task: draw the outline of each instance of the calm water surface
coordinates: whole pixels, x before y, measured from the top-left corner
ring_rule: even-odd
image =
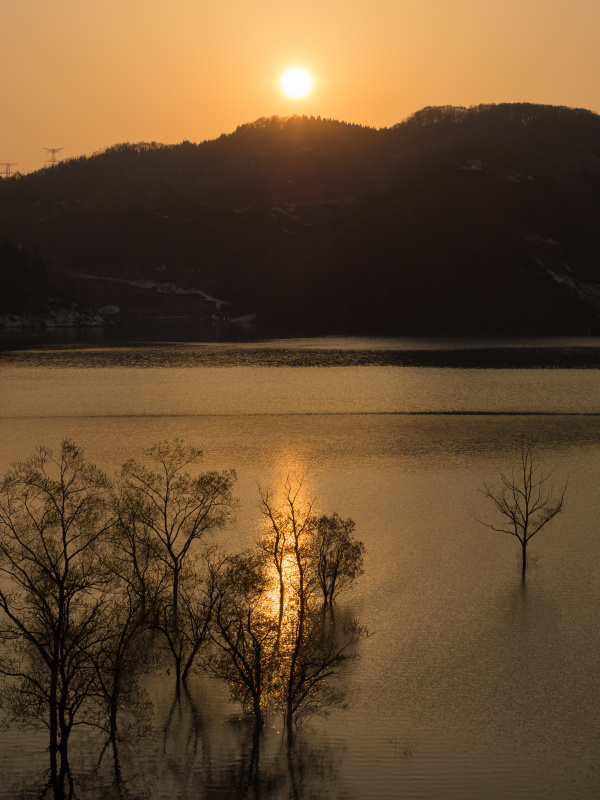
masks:
[[[429,800],[579,799],[600,797],[600,630],[597,622],[600,599],[600,370],[594,368],[600,349],[596,341],[436,342],[399,340],[327,339],[218,344],[131,344],[112,346],[6,346],[0,354],[0,468],[29,455],[39,443],[56,447],[66,435],[82,445],[89,459],[112,472],[127,458],[161,438],[180,437],[203,448],[206,468],[236,468],[239,508],[235,524],[218,539],[226,549],[250,546],[259,532],[258,485],[276,487],[289,474],[303,475],[321,510],[353,517],[368,551],[365,573],[353,594],[341,601],[338,614],[357,613],[373,634],[344,677],[349,709],[306,723],[291,754],[283,746],[276,718],[258,750],[222,686],[199,675],[177,703],[169,676],[157,674],[148,684],[156,706],[157,733],[153,740],[120,750],[120,773],[92,733],[79,736],[72,751],[76,797],[217,798],[401,798]],[[491,533],[475,519],[491,517],[479,488],[512,464],[515,443],[522,434],[532,435],[557,484],[569,478],[566,509],[530,546],[534,561],[523,589],[515,540]],[[12,731],[0,733],[0,797],[39,796],[46,766],[44,735]],[[258,756],[260,781],[252,779]]]

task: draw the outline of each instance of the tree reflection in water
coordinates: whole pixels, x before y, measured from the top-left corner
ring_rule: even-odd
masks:
[[[150,702],[137,679],[157,666],[152,635],[161,617],[150,605],[151,592],[141,604],[123,560],[130,551],[122,548],[114,558],[115,540],[107,535],[116,518],[109,515],[106,478],[92,466],[90,474],[101,478],[96,514],[84,527],[96,549],[81,568],[83,636],[64,638],[77,659],[73,672],[85,690],[73,679],[67,687],[76,700],[66,705],[39,693],[34,722],[43,725],[49,708],[51,734],[55,718],[70,723],[50,740],[50,771],[31,775],[32,764],[22,763],[26,777],[12,796],[51,798],[55,800],[114,798],[135,800],[158,795],[216,798],[334,797],[342,750],[320,743],[297,726],[308,717],[345,705],[341,673],[367,632],[350,614],[333,611],[334,596],[362,572],[363,545],[352,538],[353,522],[336,516],[319,518],[302,495],[302,482],[286,481],[279,505],[268,493],[261,496],[267,528],[256,549],[232,556],[205,554],[211,578],[200,643],[206,644],[202,666],[229,685],[231,699],[238,702],[247,716],[224,724],[222,714],[210,709],[211,691],[192,694],[184,679],[199,647],[194,647],[183,671],[179,648],[175,654],[176,679],[167,709],[158,710],[158,727],[152,732],[147,725]],[[2,540],[5,572],[13,578],[21,576],[21,562],[35,552],[35,569],[54,553],[45,540],[63,528],[38,526],[31,535],[34,545],[41,536],[42,554],[25,540],[13,504],[7,501]],[[4,696],[15,697],[12,720],[31,694],[25,691],[37,674],[27,626],[20,625],[23,603],[14,605],[16,594],[0,591],[1,606],[10,623],[0,633],[9,642],[25,631],[23,650],[31,661],[25,689],[8,682]],[[67,739],[75,722],[97,732],[78,736],[72,759],[67,757]],[[77,541],[62,554],[66,581],[83,546]],[[199,600],[192,591],[173,594],[176,620],[180,619],[177,599],[189,599],[194,613]],[[10,680],[21,676],[14,660],[3,658],[0,670]],[[276,720],[283,721],[283,737],[267,726]],[[121,633],[128,644],[121,652],[112,646]],[[37,582],[27,580],[22,593],[27,600]],[[62,450],[80,458],[79,450],[67,441]],[[75,461],[74,474],[87,476],[87,467]],[[149,738],[127,741],[127,734],[134,731]],[[189,577],[184,569],[177,577],[177,588]],[[51,594],[38,591],[40,609]],[[46,507],[36,498],[35,510],[42,514]],[[177,622],[174,631],[183,635],[185,629]],[[118,675],[119,692],[110,689]],[[9,500],[10,483],[2,484]],[[157,698],[164,696],[164,677]],[[189,480],[186,475],[182,485],[187,492]],[[130,519],[121,513],[120,525]],[[106,742],[99,731],[110,734]],[[36,476],[25,475],[30,484]]]
[[[180,798],[231,799],[272,800],[289,797],[298,799],[350,797],[338,785],[344,753],[341,743],[332,743],[308,729],[300,729],[291,740],[272,728],[257,729],[250,718],[235,718],[219,723],[210,712],[202,709],[204,692],[185,689],[175,692],[166,715],[162,736],[161,756],[155,763],[157,786]]]
[[[41,769],[37,776],[28,775],[13,792],[13,798],[39,798],[43,800],[149,800],[154,797],[201,798],[205,800],[277,800],[284,797],[299,800],[350,798],[342,782],[344,750],[342,742],[329,740],[306,725],[300,728],[291,739],[285,735],[285,728],[256,727],[249,717],[222,719],[221,708],[210,706],[210,690],[217,685],[202,678],[177,691],[176,685],[170,684],[170,696],[162,709],[158,709],[158,726],[152,738],[134,743],[107,742],[105,746],[98,735],[74,741],[69,771],[53,779]],[[161,678],[160,693],[165,688]]]
[[[233,718],[218,727],[199,707],[199,697],[185,690],[173,697],[173,704],[167,716],[165,729],[170,731],[164,740],[167,746],[160,768],[159,785],[172,787],[173,795],[184,798],[201,796],[207,800],[226,799],[272,800],[289,797],[298,799],[350,797],[339,786],[344,749],[341,744],[328,742],[307,729],[301,729],[291,741],[272,729],[259,729],[247,718]]]
[[[22,771],[12,779],[11,800],[30,800],[35,797],[41,800],[147,800],[152,796],[156,783],[156,776],[149,773],[139,761],[139,750],[126,744],[120,744],[107,740],[103,748],[99,739],[94,736],[94,742],[74,742],[72,759],[68,768],[53,775],[49,769],[43,769],[37,758],[26,772]]]

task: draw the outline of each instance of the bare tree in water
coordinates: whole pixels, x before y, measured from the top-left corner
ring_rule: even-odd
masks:
[[[303,498],[301,481],[294,485],[288,480],[283,490],[282,509],[288,520],[288,546],[286,564],[286,577],[289,599],[284,617],[287,622],[282,637],[278,670],[276,702],[283,714],[288,738],[292,737],[295,726],[303,716],[320,713],[327,714],[333,708],[344,704],[344,694],[336,685],[336,679],[346,662],[355,655],[358,642],[367,636],[366,629],[354,621],[344,626],[337,626],[332,618],[324,614],[322,604],[317,600],[319,586],[316,578],[315,541],[318,534],[319,520],[313,514],[314,503]]]
[[[279,591],[278,614],[278,642],[281,635],[286,604],[286,583],[289,589],[289,573],[293,558],[294,547],[307,551],[313,535],[317,522],[312,510],[313,502],[302,497],[302,481],[293,482],[289,476],[285,482],[282,499],[278,502],[269,491],[264,492],[260,490],[263,517],[266,521],[265,532],[259,541],[259,545],[266,559],[276,570]],[[302,581],[307,583],[310,577],[304,569],[305,558],[302,562]]]
[[[56,777],[59,756],[62,775],[68,770],[67,742],[74,726],[88,721],[89,703],[95,678],[91,655],[107,635],[107,619],[104,613],[112,579],[104,567],[108,535],[113,523],[108,497],[109,481],[103,472],[85,461],[81,451],[72,441],[64,440],[57,458],[49,449],[41,448],[26,461],[12,466],[0,486],[0,639],[14,655],[2,655],[0,672],[9,679],[3,693],[2,706],[21,725],[44,726],[49,729],[52,776]]]
[[[366,549],[363,543],[353,538],[355,523],[351,518],[343,519],[335,512],[330,516],[324,515],[319,518],[313,534],[313,561],[319,586],[323,596],[323,603],[331,605],[339,594],[354,584],[356,580],[363,572],[364,555]]]
[[[522,562],[522,579],[525,580],[527,564],[527,547],[532,538],[562,511],[567,484],[555,493],[549,482],[552,472],[540,472],[535,462],[531,440],[521,439],[519,451],[519,464],[509,475],[500,473],[501,486],[496,490],[485,484],[482,493],[492,501],[500,515],[500,523],[482,523],[492,530],[509,534],[517,538],[521,546]]]
[[[128,583],[113,582],[111,592],[104,610],[106,633],[89,654],[95,673],[95,679],[90,691],[90,722],[108,734],[108,740],[116,750],[117,740],[131,740],[149,732],[153,711],[148,692],[141,686],[141,678],[155,666],[147,615],[144,611],[140,600]]]
[[[320,520],[313,512],[314,502],[306,499],[301,482],[288,479],[279,497],[270,492],[261,492],[262,508],[267,524],[255,552],[236,557],[224,575],[222,598],[215,609],[213,621],[213,638],[222,651],[218,662],[221,676],[228,680],[234,697],[253,710],[256,724],[261,725],[267,712],[281,712],[290,740],[298,720],[309,714],[326,713],[332,708],[343,704],[343,692],[339,689],[338,677],[345,663],[355,655],[358,642],[367,635],[366,630],[352,619],[340,624],[324,611],[316,565],[318,550],[315,545]]]
[[[217,590],[211,625],[211,636],[215,646],[208,664],[212,674],[228,682],[232,699],[239,701],[246,712],[253,715],[255,728],[262,729],[270,702],[280,628],[278,621],[277,603],[270,602],[268,576],[260,553],[246,552],[227,558],[217,580]]]
[[[148,464],[130,460],[123,466],[120,477],[120,502],[124,519],[135,520],[138,547],[151,549],[154,572],[150,581],[147,573],[139,588],[159,601],[155,613],[155,627],[161,632],[174,663],[177,684],[188,675],[199,648],[207,634],[207,628],[197,619],[188,614],[190,585],[203,579],[201,574],[194,572],[200,542],[211,532],[222,528],[230,519],[233,507],[232,488],[235,477],[234,471],[212,471],[191,475],[188,470],[200,462],[203,453],[196,448],[187,446],[180,440],[159,442],[144,452]]]

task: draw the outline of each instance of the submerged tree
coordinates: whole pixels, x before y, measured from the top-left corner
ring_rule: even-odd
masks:
[[[221,565],[215,557],[212,548],[207,548],[187,564],[181,575],[180,586],[180,627],[185,657],[182,663],[181,679],[185,683],[195,665],[195,659],[204,643],[208,641],[210,636],[209,626],[218,594],[218,578]]]
[[[216,646],[209,661],[209,666],[214,676],[228,681],[232,698],[240,702],[244,710],[253,715],[255,726],[260,729],[264,724],[270,702],[279,631],[278,614],[270,601],[268,577],[264,568],[264,561],[259,554],[248,552],[228,558],[219,574],[211,630],[211,637]]]
[[[230,519],[233,507],[232,488],[235,477],[234,471],[213,471],[192,475],[187,471],[201,461],[201,450],[187,446],[180,440],[160,442],[143,452],[151,466],[130,460],[123,466],[120,477],[120,503],[122,518],[135,523],[134,536],[129,546],[130,552],[142,553],[145,549],[151,553],[153,569],[138,574],[139,589],[155,602],[155,626],[162,634],[173,659],[177,682],[186,677],[201,644],[207,633],[207,629],[188,613],[191,607],[187,600],[190,585],[202,582],[204,576],[195,570],[199,544],[209,532],[222,528]],[[141,563],[145,564],[148,556],[143,554]],[[202,631],[203,639],[199,640],[197,634]]]
[[[294,484],[288,476],[284,486],[282,499],[279,503],[275,501],[271,493],[260,491],[263,515],[267,523],[263,537],[258,542],[266,560],[276,569],[279,593],[278,614],[278,642],[281,635],[286,599],[286,583],[289,583],[289,577],[290,557],[294,546],[301,549],[306,557],[317,522],[312,512],[312,502],[304,500],[301,495],[302,481]],[[302,560],[302,581],[309,581],[309,576],[304,568],[304,560]]]
[[[3,705],[15,721],[25,725],[46,726],[49,730],[52,774],[56,775],[58,754],[62,773],[68,768],[67,745],[73,726],[86,721],[95,674],[91,657],[107,634],[105,611],[110,579],[104,565],[107,539],[113,520],[108,499],[109,481],[103,472],[85,461],[81,451],[72,441],[64,440],[57,458],[49,449],[39,448],[35,455],[11,468],[0,485],[0,640],[11,647],[15,657],[5,654],[0,662],[0,672],[9,679],[4,690]]]
[[[110,569],[120,585],[126,586],[131,598],[136,597],[139,612],[151,625],[157,614],[168,588],[167,575],[161,564],[153,542],[153,534],[143,522],[143,502],[125,487],[119,485],[111,497],[116,520],[111,533]]]
[[[304,498],[301,484],[287,480],[280,500],[276,500],[271,493],[260,493],[267,525],[256,552],[243,554],[231,560],[222,577],[222,592],[213,617],[213,638],[222,651],[217,662],[220,676],[226,678],[232,688],[232,696],[253,712],[256,724],[262,725],[266,712],[274,709],[283,715],[288,737],[292,737],[294,726],[303,715],[328,712],[332,707],[343,703],[343,693],[336,688],[336,679],[346,661],[354,655],[357,643],[367,635],[366,630],[353,620],[346,624],[338,623],[324,611],[319,589],[317,563],[319,518],[313,514],[313,503]]]
[[[367,629],[351,617],[342,622],[320,609],[310,608],[305,618],[302,639],[297,633],[294,643],[294,656],[287,664],[283,663],[285,683],[285,694],[280,695],[280,708],[283,712],[288,738],[292,737],[294,729],[302,719],[314,715],[328,715],[332,709],[345,707],[345,693],[339,680],[346,663],[356,657],[356,648],[360,641],[368,636]]]
[[[522,579],[525,580],[527,564],[527,547],[531,539],[557,515],[562,512],[567,483],[555,494],[552,486],[547,485],[553,471],[540,473],[535,463],[531,440],[521,439],[519,451],[519,466],[508,475],[501,473],[501,487],[495,490],[484,484],[482,493],[492,501],[503,519],[499,524],[483,523],[492,530],[509,534],[517,538],[521,545],[522,563]]]
[[[140,683],[141,677],[148,672],[154,662],[148,626],[148,618],[137,595],[132,590],[132,586],[121,582],[112,585],[110,595],[104,609],[105,634],[88,654],[93,665],[95,676],[90,692],[91,702],[90,722],[106,732],[111,743],[115,746],[118,739],[132,739],[148,732],[152,715],[151,701]]]
[[[276,703],[283,715],[288,737],[292,736],[295,725],[303,715],[328,712],[332,707],[343,704],[343,693],[335,689],[333,682],[344,664],[354,653],[355,646],[366,634],[366,630],[355,622],[340,629],[322,613],[322,605],[317,601],[318,585],[318,562],[315,542],[318,538],[319,520],[313,513],[313,503],[302,498],[302,482],[293,485],[288,478],[284,487],[279,519],[288,531],[284,565],[285,580],[288,599],[283,617],[284,624],[277,667],[278,676],[274,681]],[[271,507],[270,519],[277,516]]]
[[[93,725],[107,732],[117,762],[117,740],[148,727],[152,706],[141,685],[141,677],[168,651],[175,667],[178,689],[186,680],[205,641],[212,645],[202,664],[230,685],[231,694],[253,718],[258,732],[271,711],[282,713],[290,741],[295,724],[305,714],[323,713],[344,700],[335,680],[366,632],[353,618],[342,624],[325,607],[362,572],[364,546],[353,539],[354,523],[337,515],[317,517],[300,484],[287,480],[280,499],[267,492],[261,495],[266,531],[254,550],[225,558],[205,542],[207,534],[224,526],[232,514],[233,471],[189,474],[202,454],[178,440],[158,443],[144,453],[151,466],[130,460],[123,466],[116,486],[98,468],[86,462],[78,446],[66,439],[57,458],[46,447],[24,462],[12,466],[0,484],[0,666],[0,676],[5,677],[0,703],[8,721],[49,728],[52,781],[68,775],[68,740],[75,724]]]
[[[319,586],[323,596],[323,603],[331,605],[335,599],[341,592],[350,587],[363,572],[364,556],[366,549],[363,543],[354,539],[355,522],[351,519],[342,519],[336,512],[330,516],[324,515],[319,517],[313,536],[313,560]]]

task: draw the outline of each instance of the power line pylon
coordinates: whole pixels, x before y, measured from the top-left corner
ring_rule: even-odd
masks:
[[[51,165],[58,163],[60,159],[60,155],[59,155],[63,148],[44,148],[49,158],[46,159],[44,163],[47,163]]]
[[[4,177],[5,179],[10,177],[11,175],[11,167],[16,166],[17,162],[0,162],[0,166],[4,168]]]

